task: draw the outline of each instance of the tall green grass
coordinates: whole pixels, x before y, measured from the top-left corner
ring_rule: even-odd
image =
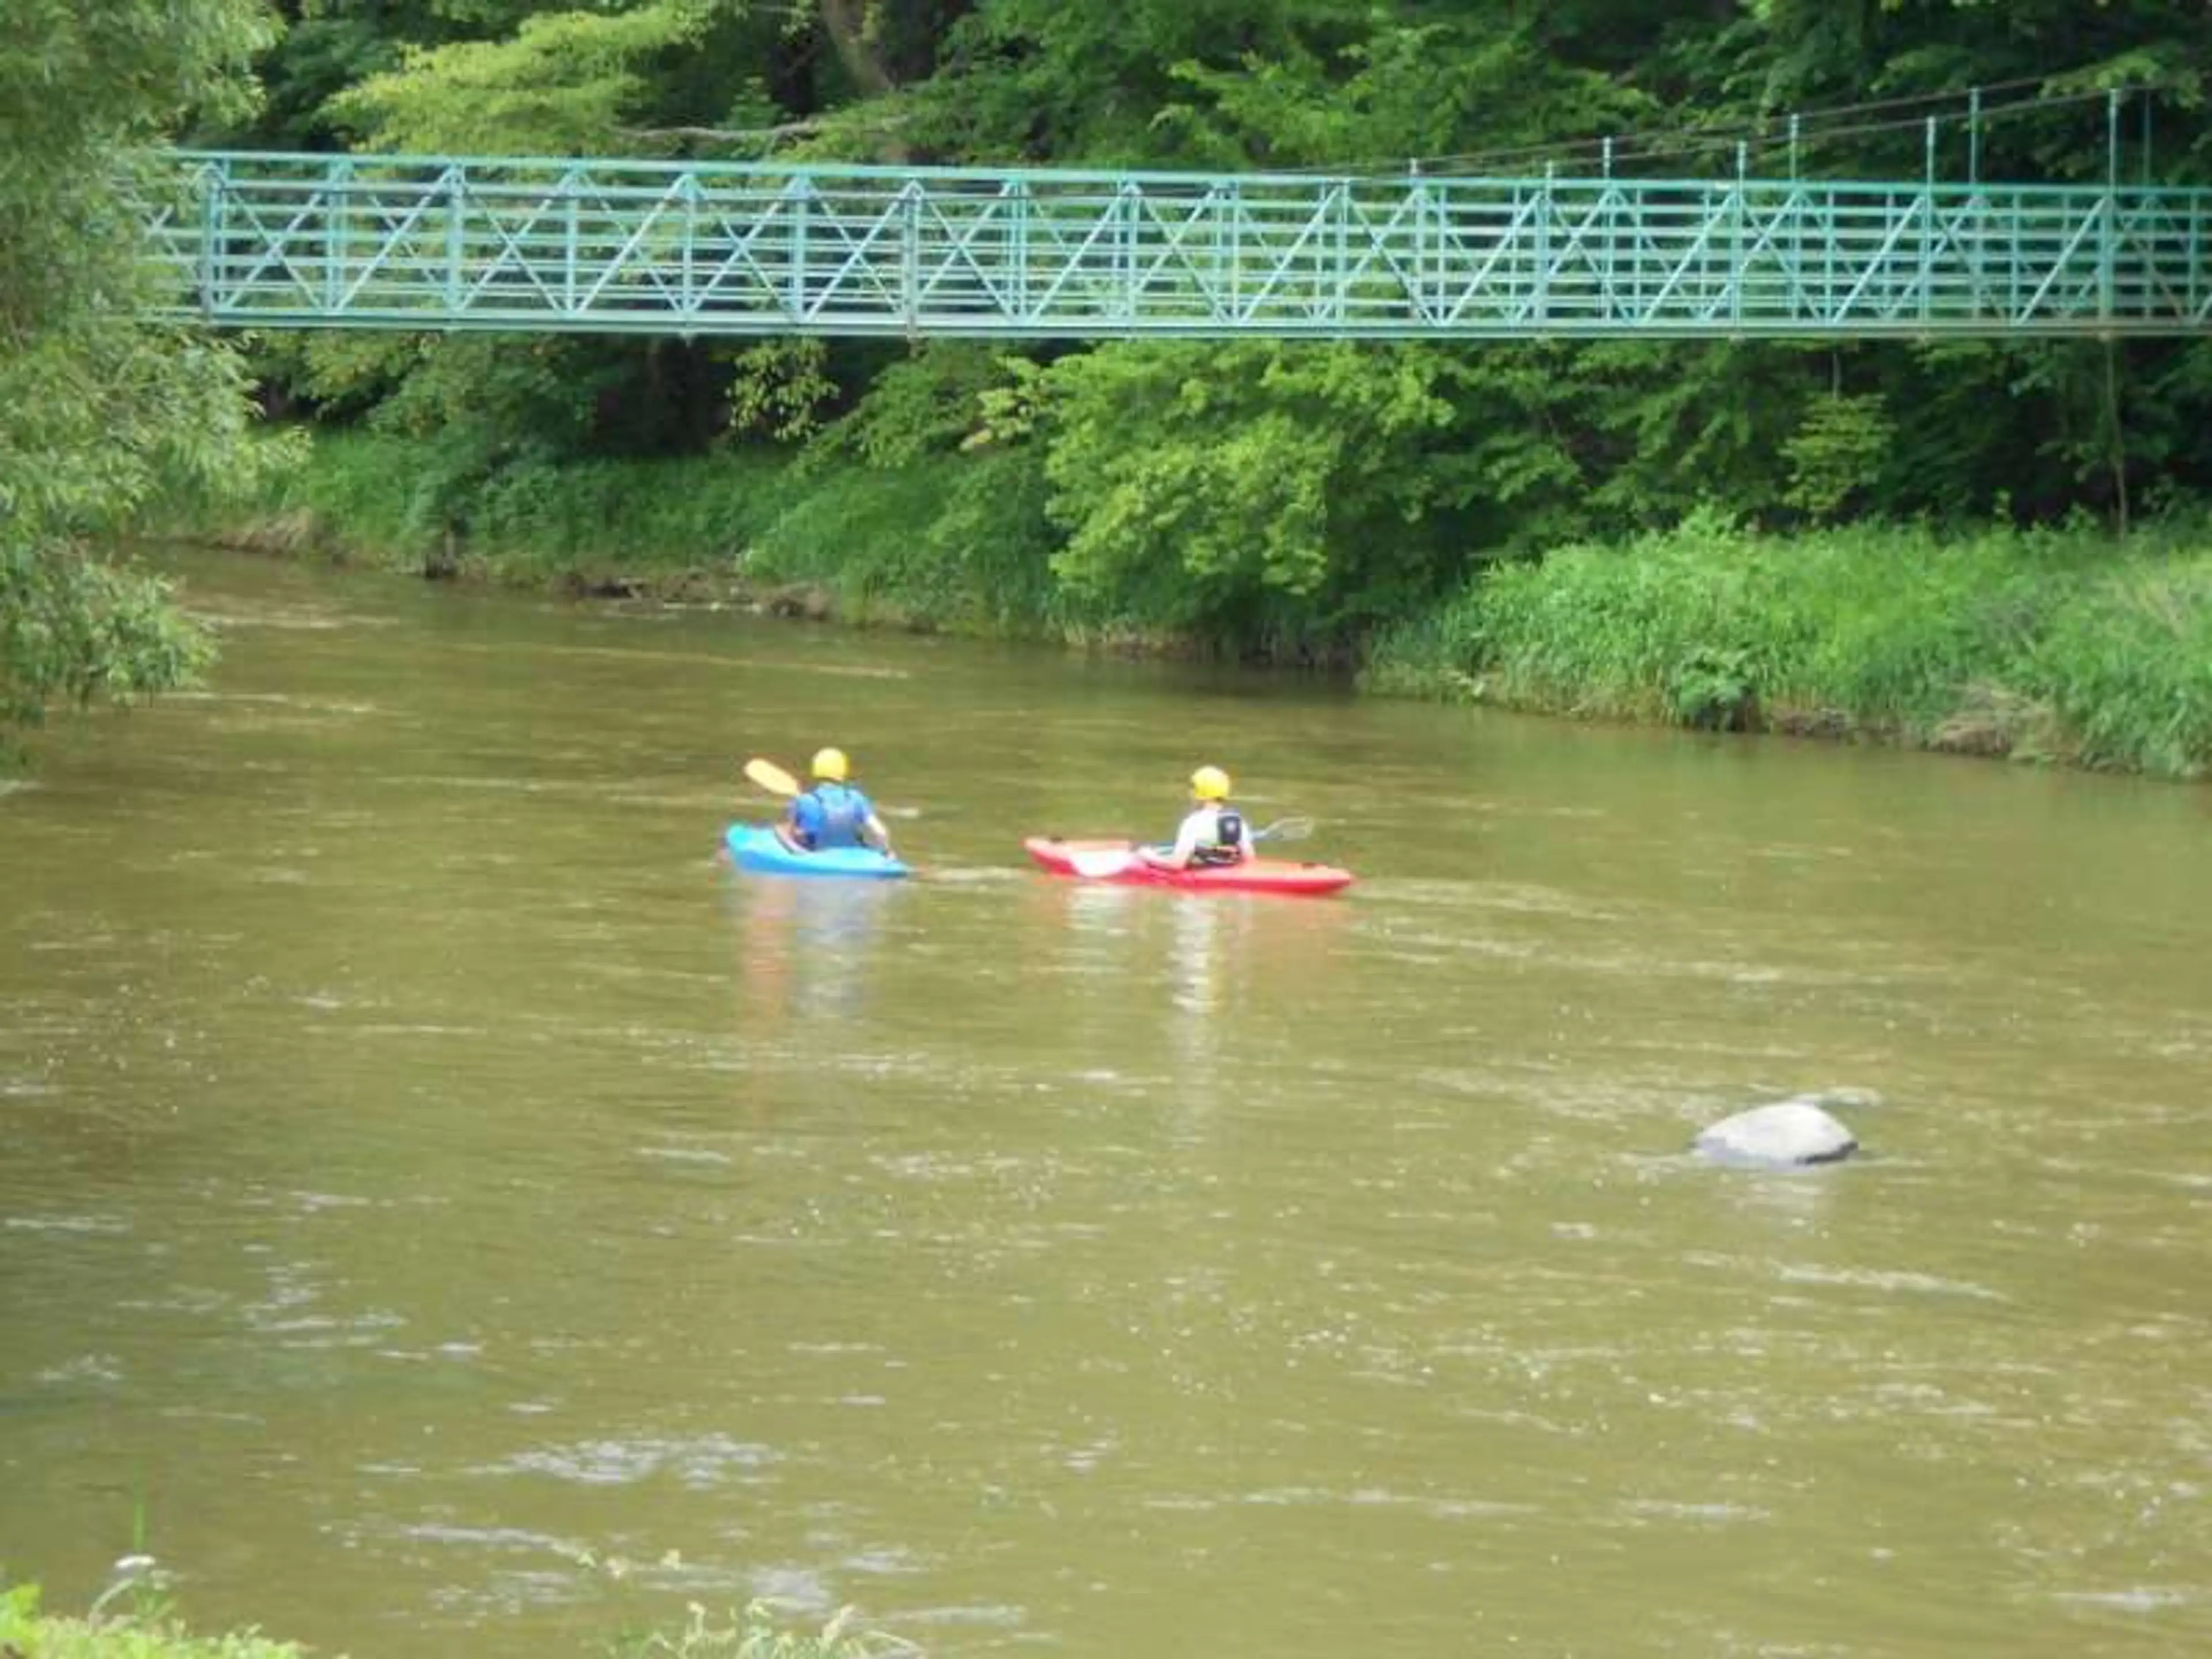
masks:
[[[1028,635],[1060,631],[1069,608],[1054,586],[1050,563],[1054,536],[1044,515],[1045,481],[1030,456],[1011,453],[973,458],[933,458],[892,466],[848,464],[799,468],[787,478],[781,511],[762,530],[750,551],[747,570],[761,582],[813,585],[830,592],[842,615],[967,631]]]
[[[22,1584],[0,1590],[0,1654],[21,1655],[23,1659],[301,1659],[302,1650],[292,1644],[267,1639],[251,1631],[208,1637],[192,1635],[166,1613],[77,1619],[42,1613],[36,1585]]]
[[[187,503],[173,516],[177,529],[280,550],[317,552],[398,568],[433,568],[450,559],[460,569],[518,584],[586,579],[609,573],[732,569],[754,537],[781,511],[783,469],[775,456],[752,452],[675,459],[516,464],[455,491],[436,479],[432,451],[420,440],[368,430],[317,430],[305,464],[272,479],[257,501],[220,516]]]
[[[2120,544],[2091,528],[1942,536],[1922,527],[1863,526],[1790,538],[1759,537],[1708,515],[1621,546],[1581,544],[1495,568],[1441,611],[1400,627],[1377,642],[1363,683],[1378,692],[1455,698],[1568,714],[1732,728],[1865,735],[1940,748],[2055,758],[2183,779],[2212,771],[2212,547],[2197,526],[2172,526]]]
[[[750,451],[708,457],[651,460],[605,460],[513,467],[483,482],[462,501],[461,541],[466,555],[501,580],[525,582],[676,571],[736,571],[748,550],[780,509],[785,488],[777,459]]]
[[[0,1589],[0,1654],[20,1659],[305,1659],[306,1650],[293,1644],[271,1640],[251,1630],[212,1636],[192,1634],[164,1607],[106,1617],[97,1612],[81,1619],[44,1613],[36,1584]],[[857,1625],[849,1608],[842,1610],[817,1629],[793,1629],[781,1620],[779,1609],[757,1600],[739,1613],[720,1619],[693,1603],[684,1626],[620,1638],[607,1649],[615,1659],[913,1659],[923,1650],[907,1640]]]
[[[2106,573],[2058,613],[2032,649],[2027,675],[2065,723],[2077,759],[2085,764],[2139,771],[2164,777],[2202,777],[2212,769],[2212,552],[2199,551],[2132,563]]]
[[[317,430],[306,464],[271,481],[257,501],[218,514],[191,502],[178,506],[167,526],[176,533],[273,551],[325,556],[531,586],[678,586],[698,578],[763,595],[802,587],[849,618],[1002,633],[1056,632],[1073,613],[1054,589],[1042,467],[1021,452],[881,466],[848,458],[804,465],[775,452],[738,449],[696,458],[514,464],[457,490],[437,481],[423,441],[369,430]]]

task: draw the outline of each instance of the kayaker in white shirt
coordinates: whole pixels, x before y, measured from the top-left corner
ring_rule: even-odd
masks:
[[[1137,848],[1139,858],[1156,867],[1181,870],[1194,866],[1243,863],[1251,857],[1249,839],[1241,814],[1228,802],[1231,783],[1226,772],[1217,767],[1206,764],[1193,773],[1189,782],[1194,807],[1182,820],[1172,847],[1164,850],[1148,847]]]

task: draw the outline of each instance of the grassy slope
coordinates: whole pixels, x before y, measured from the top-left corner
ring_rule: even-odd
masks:
[[[19,1585],[0,1591],[0,1653],[20,1654],[23,1659],[301,1659],[302,1650],[292,1644],[268,1640],[250,1631],[213,1637],[194,1637],[164,1618],[81,1620],[40,1613],[36,1586]]]
[[[1579,546],[1492,572],[1442,611],[1404,626],[1379,644],[1365,678],[1370,689],[1576,715],[1874,738],[1936,748],[2054,759],[2183,779],[2212,772],[2212,540],[2174,527],[2118,544],[2097,530],[2017,532],[2006,529],[1948,539],[1919,528],[1863,527],[1784,538],[1753,537],[1709,519],[1620,547]]]
[[[256,550],[362,561],[390,568],[465,574],[516,586],[690,592],[704,589],[834,610],[848,618],[1007,633],[1055,632],[1065,617],[1051,591],[1040,481],[999,459],[939,461],[902,468],[800,466],[772,453],[751,450],[670,460],[604,461],[510,470],[474,490],[458,509],[458,537],[416,489],[422,453],[415,441],[361,431],[318,431],[307,464],[278,479],[241,514],[185,516],[180,532]]]

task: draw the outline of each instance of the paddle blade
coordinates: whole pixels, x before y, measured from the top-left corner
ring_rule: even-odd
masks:
[[[1067,855],[1069,866],[1078,876],[1093,879],[1108,878],[1123,873],[1134,866],[1139,861],[1135,854],[1127,848],[1078,848],[1070,850]]]
[[[1310,836],[1315,830],[1315,820],[1310,817],[1296,817],[1279,820],[1253,832],[1252,839],[1285,842],[1304,840]]]
[[[788,798],[795,797],[802,792],[798,782],[787,770],[763,758],[755,757],[747,762],[743,769],[745,778],[769,793]]]

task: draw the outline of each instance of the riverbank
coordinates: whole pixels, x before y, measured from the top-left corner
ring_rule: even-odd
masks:
[[[1487,563],[1460,594],[1382,629],[1358,654],[1362,690],[1565,716],[1876,742],[2192,780],[2212,773],[2212,537],[2198,520],[2166,520],[2118,542],[2096,525],[1945,536],[1922,526],[1867,526],[1776,537],[1702,514],[1629,543],[1565,545],[1540,559]],[[276,478],[246,510],[180,523],[179,533],[228,546],[589,596],[716,604],[856,623],[1184,653],[1206,644],[1084,601],[1056,580],[1044,477],[1018,451],[880,466],[742,450],[691,459],[511,465],[465,489],[424,487],[435,459],[419,441],[365,431],[320,431],[305,465]]]
[[[1565,546],[1537,562],[1500,564],[1437,612],[1405,623],[1379,640],[1361,678],[1365,690],[1576,717],[1902,744],[1936,750],[2050,762],[2191,781],[2212,772],[2212,542],[2200,524],[2164,523],[2119,543],[2095,526],[1943,537],[1921,527],[1857,527],[1782,538],[1753,535],[1717,518],[1695,517],[1678,528],[1620,545]]]
[[[161,1611],[77,1618],[43,1612],[36,1584],[0,1587],[0,1654],[30,1659],[304,1659],[304,1650],[293,1644],[269,1639],[251,1630],[214,1637],[196,1636]]]
[[[988,459],[886,467],[827,465],[755,449],[687,458],[515,465],[462,485],[438,478],[433,447],[416,440],[367,431],[316,429],[305,464],[271,478],[258,498],[240,508],[183,510],[162,527],[179,538],[234,549],[582,596],[717,603],[843,623],[1013,637],[1070,637],[1100,629],[1105,619],[1084,617],[1054,592],[1041,490]]]
[[[44,1612],[37,1584],[0,1587],[0,1654],[13,1659],[306,1659],[309,1650],[294,1643],[271,1639],[252,1629],[210,1637],[192,1632],[150,1591],[135,1610],[76,1618]],[[869,1659],[869,1656],[918,1655],[922,1650],[897,1638],[854,1625],[849,1608],[840,1611],[817,1631],[785,1628],[775,1607],[758,1599],[738,1612],[714,1613],[695,1601],[680,1628],[633,1632],[601,1650],[614,1659],[660,1656],[664,1659],[742,1659],[770,1653],[786,1659]]]

